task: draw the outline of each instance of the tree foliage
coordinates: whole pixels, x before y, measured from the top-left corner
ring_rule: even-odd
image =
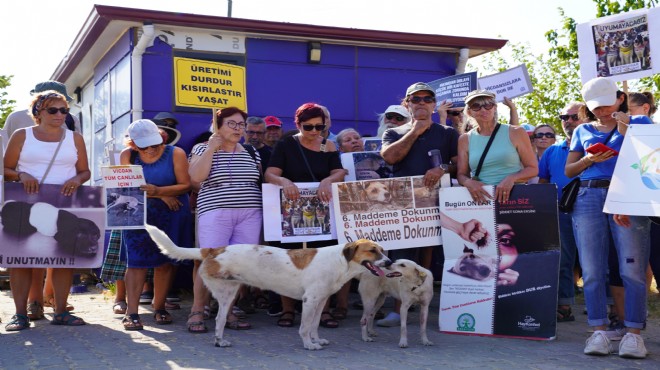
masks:
[[[561,109],[569,102],[582,100],[580,90],[582,85],[580,79],[576,21],[567,15],[562,8],[558,8],[561,19],[561,26],[545,33],[549,51],[534,56],[529,44],[515,43],[510,42],[502,49],[484,56],[481,60],[480,75],[489,75],[509,69],[521,64],[526,64],[534,92],[514,99],[519,111],[520,121],[536,125],[545,123],[562,132],[558,115]],[[616,1],[594,0],[596,18],[616,14],[642,8],[650,8],[655,6],[654,0],[622,0]],[[638,80],[631,84],[631,91],[651,90],[655,92],[660,90],[660,75]],[[500,118],[504,123],[509,119],[501,114]],[[473,70],[473,66],[468,67]]]
[[[4,127],[5,122],[9,114],[14,111],[16,101],[7,98],[8,93],[4,90],[11,85],[11,79],[13,76],[0,75],[0,127]]]

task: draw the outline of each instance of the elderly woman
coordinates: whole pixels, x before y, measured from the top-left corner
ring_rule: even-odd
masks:
[[[587,106],[581,108],[579,114],[591,121],[577,127],[573,135],[564,173],[569,177],[580,176],[581,184],[572,215],[584,283],[584,291],[588,315],[588,322],[595,330],[586,343],[583,353],[591,355],[608,355],[610,351],[610,339],[606,330],[608,321],[605,291],[607,282],[608,251],[612,242],[618,256],[619,270],[625,290],[625,318],[624,323],[627,332],[619,344],[619,356],[630,358],[646,358],[647,351],[640,333],[646,318],[646,297],[645,272],[648,264],[650,247],[649,230],[649,221],[648,217],[605,214],[603,208],[616,162],[614,151],[608,150],[593,154],[586,151],[590,146],[600,143],[619,152],[628,127],[624,121],[628,108],[625,94],[619,90],[615,82],[605,78],[596,78],[587,82],[582,89],[582,94]],[[648,117],[634,116],[628,120],[635,124],[640,117],[649,123]]]
[[[198,240],[200,248],[214,248],[218,246],[234,244],[259,244],[262,225],[262,206],[260,158],[258,152],[251,146],[238,143],[244,135],[247,116],[245,112],[235,107],[229,107],[218,111],[212,128],[213,133],[207,142],[195,146],[191,156],[189,173],[194,184],[201,184],[197,200],[198,228]],[[200,264],[196,262],[194,277],[194,300],[188,322],[188,331],[192,333],[200,333],[208,331],[203,321],[205,303],[210,295],[196,272]],[[228,313],[226,327],[235,330],[243,330],[252,328],[249,323],[241,320],[233,313]]]
[[[90,178],[86,148],[83,138],[80,134],[66,129],[65,120],[69,110],[66,98],[58,92],[48,90],[34,95],[29,111],[36,125],[31,127],[17,130],[10,138],[4,159],[4,175],[6,180],[22,182],[26,194],[37,194],[41,184],[50,184],[61,185],[61,195],[67,197],[72,196],[80,186]],[[16,312],[6,327],[6,331],[19,331],[30,327],[30,320],[27,315],[28,295],[33,277],[33,268],[10,268],[10,281]],[[54,268],[52,274],[54,297],[54,317],[50,324],[76,326],[85,324],[84,320],[69,313],[66,308],[66,304],[73,275],[73,268]],[[43,309],[37,301],[30,304],[37,305],[43,318]],[[42,271],[38,276],[44,276]]]
[[[140,186],[147,194],[147,222],[166,232],[171,239],[179,246],[189,248],[193,246],[193,226],[187,194],[191,187],[186,154],[182,149],[165,144],[159,128],[150,120],[143,119],[133,122],[128,128],[127,148],[120,153],[120,164],[125,165],[142,165],[146,185]],[[140,296],[148,268],[154,268],[154,293],[153,302],[155,323],[161,325],[172,323],[172,317],[165,309],[166,295],[173,276],[172,260],[162,254],[145,230],[124,230],[121,237],[122,249],[127,266],[125,279],[127,302],[126,315],[122,321],[125,330],[142,330],[143,326],[138,311]]]
[[[286,197],[291,200],[297,200],[300,196],[298,187],[293,182],[319,182],[317,193],[318,199],[327,204],[331,199],[331,183],[344,181],[345,172],[342,167],[338,152],[333,142],[323,138],[321,134],[326,128],[324,110],[316,103],[305,103],[295,111],[295,123],[299,133],[281,140],[275,147],[265,177],[267,182],[281,186]],[[278,321],[278,326],[289,327],[294,326],[295,312],[295,300],[282,296],[282,304],[283,312]],[[338,327],[338,322],[334,320],[327,310],[329,303],[328,301],[321,317],[321,325],[325,327],[334,328]],[[336,244],[336,240],[308,243],[308,247],[318,247]],[[286,244],[287,249],[302,248],[299,244]]]
[[[525,130],[516,126],[497,124],[497,106],[494,93],[483,90],[475,90],[468,94],[465,99],[466,104],[464,111],[468,121],[474,123],[476,127],[460,137],[458,144],[458,164],[457,177],[460,184],[466,187],[475,201],[482,202],[493,197],[483,187],[483,185],[495,185],[495,199],[500,202],[508,201],[513,185],[517,183],[522,184],[538,174],[538,165],[532,149],[531,143]],[[479,173],[476,173],[479,163],[483,158],[483,163]],[[485,154],[485,148],[490,140],[492,144]]]
[[[360,134],[356,130],[351,128],[347,128],[339,132],[336,136],[336,141],[339,147],[339,150],[344,153],[357,152],[363,152],[365,148],[364,147],[364,143]]]

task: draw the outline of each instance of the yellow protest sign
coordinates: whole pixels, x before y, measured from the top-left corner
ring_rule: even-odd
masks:
[[[175,57],[174,62],[175,97],[176,105],[201,108],[220,108],[233,106],[247,112],[245,77],[245,67],[216,62],[194,59]]]

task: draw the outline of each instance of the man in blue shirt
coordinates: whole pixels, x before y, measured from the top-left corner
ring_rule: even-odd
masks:
[[[571,102],[564,108],[559,116],[564,131],[566,135],[566,139],[551,146],[545,151],[539,162],[539,183],[556,183],[558,190],[558,199],[561,199],[562,188],[572,180],[564,175],[564,170],[569,151],[570,143],[574,129],[585,121],[578,119],[578,111],[585,103]],[[559,225],[561,249],[559,281],[557,317],[558,322],[574,321],[575,317],[572,314],[571,306],[574,302],[575,295],[573,273],[577,252],[577,248],[573,230],[571,214],[559,212]]]

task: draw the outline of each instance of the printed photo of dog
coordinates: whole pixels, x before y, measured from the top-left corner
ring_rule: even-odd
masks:
[[[399,347],[404,348],[408,347],[407,330],[407,317],[409,308],[413,305],[420,305],[420,336],[422,344],[426,346],[434,345],[427,337],[426,327],[428,320],[428,312],[430,303],[433,298],[433,276],[431,272],[412,261],[404,259],[398,259],[384,270],[385,276],[377,276],[367,273],[359,274],[360,283],[358,288],[364,308],[361,322],[362,341],[373,342],[376,335],[373,326],[374,316],[385,300],[386,296],[391,296],[401,301],[401,307],[400,312],[401,318]]]
[[[106,195],[106,226],[109,228],[133,228],[142,227],[146,221],[145,216],[145,193],[135,186],[128,188],[107,188],[105,193]]]
[[[475,254],[473,250],[465,246],[463,250],[463,254],[456,260],[454,266],[447,271],[462,276],[475,280],[482,281],[490,279],[496,276],[497,272],[497,259],[492,257],[479,255]]]
[[[439,204],[439,188],[437,187],[429,188],[424,185],[422,176],[413,178],[414,196],[414,200],[415,208],[420,208],[437,207]]]

